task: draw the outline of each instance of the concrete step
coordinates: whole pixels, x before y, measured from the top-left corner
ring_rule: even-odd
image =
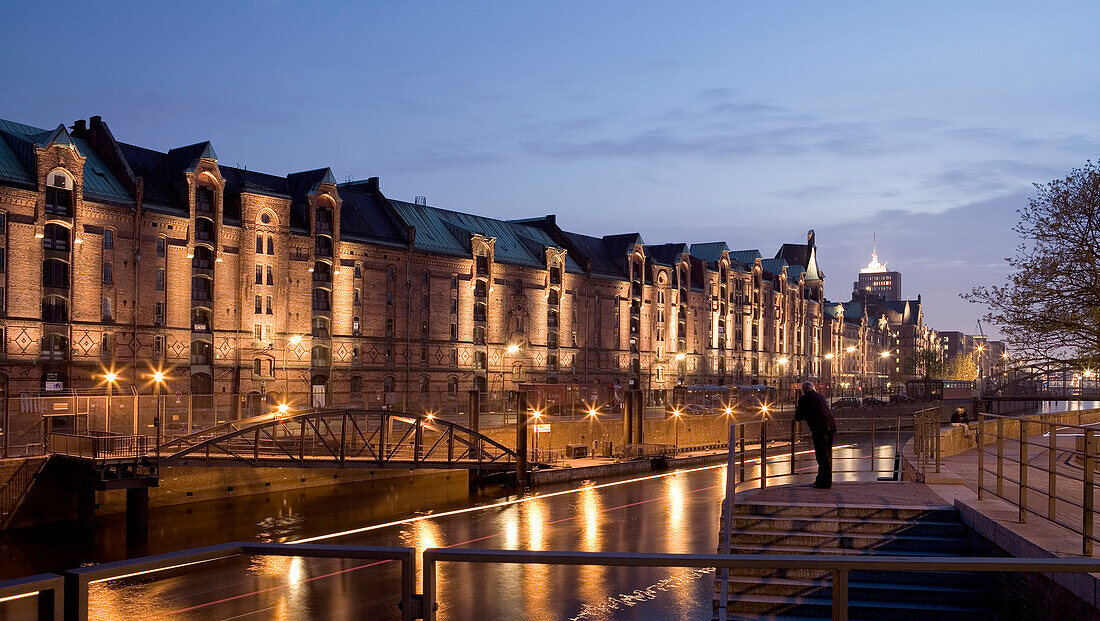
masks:
[[[932,618],[938,621],[981,621],[994,619],[993,613],[978,606],[954,605],[930,602],[906,602],[865,600],[849,598],[849,619],[875,619],[885,621],[924,621]],[[809,618],[832,618],[832,601],[830,597],[808,596],[783,597],[778,596],[745,594],[739,596],[737,600],[728,602],[727,611],[739,615],[772,615],[799,616]]]
[[[849,598],[859,600],[916,603],[932,602],[956,606],[973,606],[980,605],[986,593],[975,584],[964,586],[946,584],[913,584],[902,582],[875,582],[849,581]],[[818,596],[831,599],[832,593],[832,577],[820,577],[812,579],[786,578],[773,576],[767,577],[740,575],[730,575],[728,599],[733,601],[745,594],[783,596]]]
[[[750,504],[736,504],[734,508],[734,516],[761,515],[812,518],[868,518],[914,520],[958,521],[958,511],[952,507],[883,507],[852,505],[837,506],[833,505],[785,504],[771,504],[754,503]]]
[[[964,536],[967,531],[966,526],[957,521],[943,520],[917,520],[874,518],[850,518],[828,517],[824,518],[794,517],[775,515],[742,515],[734,514],[732,521],[735,530],[748,530],[755,529],[831,533],[874,533],[927,536]]]
[[[871,551],[881,553],[904,551],[920,551],[951,555],[969,552],[970,548],[969,540],[962,537],[947,537],[864,533],[852,534],[820,533],[797,531],[734,530],[730,534],[731,547],[750,545],[757,547],[776,545],[831,549]]]
[[[730,554],[812,554],[835,555],[859,555],[863,556],[880,555],[926,557],[961,556],[960,554],[916,549],[853,549],[834,547],[776,544],[764,544],[738,543],[731,546]]]
[[[954,588],[980,591],[989,579],[984,574],[971,572],[908,572],[869,570],[851,571],[849,577],[850,583],[887,584],[904,584],[916,587],[948,585]],[[750,569],[740,568],[731,573],[731,578],[742,577],[749,580],[759,579],[780,578],[809,581],[818,581],[831,584],[832,572],[828,570],[790,569]]]

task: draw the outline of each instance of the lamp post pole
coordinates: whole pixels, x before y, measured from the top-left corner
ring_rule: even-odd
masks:
[[[111,406],[113,384],[117,378],[117,374],[112,371],[108,371],[104,376],[106,382],[107,392],[105,418],[105,427],[104,431],[109,433],[110,429],[109,422],[110,422]]]
[[[284,370],[284,403],[290,404],[289,383],[288,356],[288,349],[290,344],[297,345],[302,341],[302,336],[297,334],[296,334],[289,337],[284,343],[283,372]]]
[[[162,385],[165,381],[165,375],[162,370],[157,370],[152,374],[154,386],[155,406],[154,424],[156,439],[156,456],[159,463],[161,437],[162,420],[161,389]]]

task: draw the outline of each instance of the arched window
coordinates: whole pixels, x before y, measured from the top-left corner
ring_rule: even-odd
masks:
[[[476,275],[481,276],[489,276],[489,259],[487,250],[484,248],[479,248],[477,251],[475,260],[476,264]]]
[[[315,239],[315,255],[322,257],[333,257],[333,245],[332,238],[325,235],[318,235]]]
[[[196,224],[195,237],[196,241],[205,242],[214,242],[214,224],[210,219],[204,218],[196,218]]]
[[[313,310],[322,311],[327,311],[331,310],[331,294],[329,290],[322,288],[314,288],[312,294],[312,306]]]
[[[210,319],[210,309],[200,307],[196,307],[191,310],[192,320],[192,331],[201,332],[208,332],[211,330]]]
[[[483,298],[487,297],[487,285],[485,280],[479,279],[475,282],[474,295],[477,298]]]
[[[549,279],[551,285],[560,285],[562,281],[562,268],[560,264],[556,262],[550,266],[549,273]]]
[[[353,335],[359,336],[361,328],[360,327],[360,318],[357,316],[353,317],[352,328]]]
[[[486,342],[486,329],[482,326],[476,326],[474,329],[474,344],[479,345],[484,345]]]
[[[314,317],[312,320],[312,324],[311,333],[313,337],[322,338],[330,338],[330,323],[328,318],[324,317]]]
[[[64,297],[58,296],[47,296],[42,299],[42,320],[47,322],[58,323],[66,323],[68,320],[68,302]]]
[[[548,304],[556,306],[560,304],[560,294],[558,290],[553,288],[549,290],[548,297]]]
[[[362,382],[362,377],[358,375],[352,375],[350,379],[350,391],[353,398],[361,398],[363,389]]]
[[[42,270],[43,286],[48,287],[67,289],[69,288],[69,263],[58,259],[47,259],[42,262]]]
[[[213,253],[211,249],[205,246],[199,245],[194,248],[194,255],[192,261],[193,268],[212,269],[214,261],[213,257]]]
[[[449,396],[457,396],[458,390],[458,378],[454,376],[449,376],[447,382],[447,391]]]
[[[419,394],[422,396],[427,396],[430,392],[430,378],[426,375],[422,375],[419,379]]]
[[[194,276],[192,279],[192,300],[205,301],[212,301],[212,280],[204,276]]]
[[[332,282],[332,266],[328,262],[320,261],[316,261],[313,268],[313,281],[318,282],[324,282],[328,283]]]
[[[311,366],[316,367],[329,367],[331,361],[329,348],[322,345],[314,345],[311,350]]]
[[[473,316],[475,321],[486,321],[486,309],[487,307],[485,301],[479,301],[475,303],[474,308]]]
[[[213,188],[209,186],[199,184],[195,190],[195,208],[197,213],[214,214],[215,193]]]
[[[74,185],[71,176],[66,172],[58,170],[47,175],[47,183],[45,201],[45,209],[46,213],[70,217],[72,214]]]
[[[316,232],[332,232],[333,228],[333,210],[324,205],[318,205],[315,210]]]
[[[275,255],[273,236],[269,235],[266,238],[266,249],[268,255]]]
[[[354,270],[353,274],[356,279],[362,278],[362,263],[355,263]]]
[[[481,376],[475,376],[473,382],[474,390],[484,393],[487,389],[487,381],[485,377]]]
[[[195,340],[191,342],[191,349],[190,362],[194,365],[206,365],[211,364],[212,356],[212,346],[210,342],[205,340]]]
[[[43,249],[49,249],[63,251],[70,251],[70,230],[66,227],[62,225],[54,223],[47,223],[44,228],[44,235],[42,245]]]
[[[42,337],[41,355],[43,359],[50,360],[64,360],[68,359],[69,351],[69,343],[68,338],[63,335],[57,334],[47,334]]]
[[[213,394],[213,384],[211,375],[204,373],[191,375],[190,382],[191,390],[192,394],[203,395],[208,395]]]
[[[395,381],[394,377],[390,376],[385,376],[383,383],[383,390],[387,393],[391,393],[395,391]]]

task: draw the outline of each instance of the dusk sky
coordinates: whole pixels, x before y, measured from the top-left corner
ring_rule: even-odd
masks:
[[[880,258],[902,272],[905,295],[923,294],[927,320],[937,329],[973,332],[980,309],[958,299],[958,291],[1002,280],[1016,238],[1010,229],[1034,182],[1044,182],[1100,156],[1100,3],[865,2],[651,3],[635,2],[478,3],[147,3],[9,4],[0,23],[0,74],[5,82],[0,117],[47,128],[99,114],[120,140],[162,150],[210,139],[223,163],[276,174],[329,166],[339,179],[379,176],[386,195],[405,200],[424,194],[432,205],[507,219],[556,213],[562,227],[594,235],[639,231],[647,242],[725,240],[734,248],[757,248],[770,257],[782,241],[804,241],[806,229],[815,228],[830,299],[845,300],[877,234]]]

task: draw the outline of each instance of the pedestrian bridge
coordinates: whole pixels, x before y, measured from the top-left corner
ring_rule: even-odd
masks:
[[[348,409],[331,409],[285,415],[273,414],[225,423],[165,442],[159,446],[161,466],[181,465],[240,466],[244,467],[395,468],[467,469],[489,471],[515,470],[517,453],[499,443],[466,427],[429,416],[382,410]]]

